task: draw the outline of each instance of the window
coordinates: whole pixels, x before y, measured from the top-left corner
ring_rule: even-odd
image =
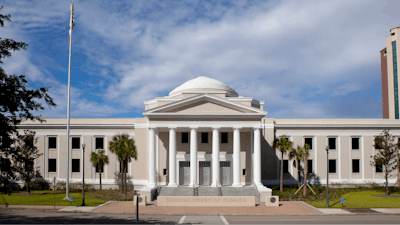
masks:
[[[80,159],[72,159],[72,172],[80,172]]]
[[[80,137],[72,137],[72,149],[80,149]]]
[[[95,149],[104,149],[104,138],[102,137],[96,137],[96,144]]]
[[[283,173],[289,173],[289,165],[288,160],[283,160]]]
[[[228,143],[228,133],[224,132],[222,132],[221,135],[221,143]]]
[[[247,169],[243,169],[243,176],[246,176],[247,174]]]
[[[352,138],[352,149],[359,149],[359,138]]]
[[[201,143],[208,143],[208,133],[201,133]]]
[[[395,119],[399,119],[399,107],[398,90],[398,75],[397,60],[397,56],[396,41],[393,41],[392,44],[392,49],[393,61],[392,59],[393,64],[393,68],[394,86],[395,104]]]
[[[352,169],[353,173],[358,173],[360,172],[359,163],[360,160],[358,159],[353,159],[352,162]]]
[[[336,173],[336,160],[329,160],[329,173]]]
[[[312,141],[313,143],[313,138],[305,138],[305,139],[304,143],[309,145],[311,150],[312,148],[313,150],[313,145]]]
[[[49,137],[48,140],[48,147],[49,149],[53,149],[57,148],[57,141],[56,143],[57,138],[55,137]]]
[[[128,164],[126,160],[125,163],[125,173],[128,173]],[[122,168],[122,164],[120,161],[119,165],[120,163],[120,170],[118,171],[123,172]]]
[[[308,172],[306,173],[313,173],[313,160],[308,160],[307,164],[308,166]]]
[[[57,168],[56,163],[56,159],[48,159],[48,164],[49,162],[48,172],[56,172],[56,166]]]
[[[103,174],[104,171],[104,164],[100,169]],[[99,173],[99,169],[96,164],[95,168],[96,166],[96,173]]]
[[[166,176],[167,174],[167,169],[163,169],[163,175]]]
[[[392,34],[391,32],[391,36],[394,36],[395,35],[394,31]]]
[[[329,149],[335,150],[336,148],[336,138],[328,138],[328,141]]]
[[[189,136],[188,133],[189,132],[183,132],[181,133],[182,135],[182,143],[189,143],[189,137],[187,136]]]
[[[375,172],[380,173],[384,172],[383,171],[383,167],[382,164],[376,164],[375,167],[376,168]]]

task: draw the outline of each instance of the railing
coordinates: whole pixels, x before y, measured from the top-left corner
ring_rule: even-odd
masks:
[[[198,196],[198,186],[195,180],[193,180],[194,194],[193,196]]]
[[[217,180],[216,182],[217,186],[218,196],[222,196],[222,188],[220,187],[222,187],[221,183]]]

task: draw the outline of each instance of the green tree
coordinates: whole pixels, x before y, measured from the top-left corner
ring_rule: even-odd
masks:
[[[297,148],[292,148],[289,153],[289,159],[293,159],[295,160],[293,164],[293,166],[297,166],[298,178],[298,187],[299,189],[301,184],[300,181],[301,178],[300,173],[301,173],[300,164],[302,162],[303,148],[301,146],[297,145]]]
[[[109,160],[108,156],[104,154],[105,152],[104,150],[100,149],[96,150],[98,151],[97,153],[93,152],[92,151],[91,158],[92,159],[90,159],[93,164],[97,169],[99,171],[100,181],[100,190],[102,190],[102,180],[101,175],[103,171],[104,165],[109,164]]]
[[[303,150],[301,158],[303,162],[303,169],[304,183],[303,196],[306,196],[307,192],[307,181],[308,167],[308,163],[309,155],[310,157],[309,151],[311,147],[308,143],[304,144]]]
[[[109,147],[110,151],[116,154],[120,163],[122,164],[122,171],[120,171],[121,183],[122,188],[121,189],[122,193],[127,194],[126,177],[126,170],[125,165],[132,160],[133,157],[136,161],[137,159],[137,155],[136,148],[134,140],[129,138],[129,135],[125,134],[121,134],[119,135],[115,135],[112,140],[109,144]]]
[[[395,142],[395,136],[389,134],[389,129],[385,129],[380,135],[375,137],[374,142],[374,148],[378,151],[373,157],[371,155],[372,161],[370,162],[372,166],[382,166],[384,174],[385,181],[386,195],[390,195],[389,190],[388,180],[391,175],[390,173],[396,169],[398,165],[397,161],[397,157],[399,146],[399,144]]]
[[[16,144],[16,148],[19,154],[14,155],[14,160],[13,166],[17,173],[19,178],[25,182],[29,194],[31,191],[32,183],[35,178],[41,178],[41,174],[40,174],[38,165],[35,168],[35,160],[40,157],[44,153],[40,153],[36,146],[37,140],[38,139],[35,135],[34,131],[25,130],[23,135],[21,135]]]
[[[284,135],[278,139],[277,138],[274,142],[274,148],[279,150],[281,153],[281,158],[280,162],[281,166],[280,173],[280,190],[282,194],[283,192],[283,157],[286,152],[292,148],[292,142],[288,140],[288,138]]]
[[[49,89],[44,87],[37,89],[29,89],[24,75],[7,75],[4,70],[0,67],[0,134],[1,140],[0,151],[0,186],[6,186],[10,180],[16,178],[16,170],[11,160],[19,154],[17,149],[15,143],[20,137],[17,130],[17,126],[24,120],[38,120],[43,122],[40,115],[35,115],[31,112],[36,111],[43,110],[44,108],[41,102],[45,102],[50,107],[55,107],[56,105],[51,97],[47,93]],[[5,38],[0,38],[0,64],[3,64],[3,58],[11,56],[11,51],[25,50],[28,44],[21,42],[17,42],[11,39]],[[4,15],[0,14],[0,26],[4,28],[4,21],[11,22],[11,15]],[[0,6],[0,10],[2,10],[4,6]]]

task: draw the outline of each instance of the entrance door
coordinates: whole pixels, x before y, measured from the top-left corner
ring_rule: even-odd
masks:
[[[232,174],[231,165],[230,161],[220,161],[220,175],[221,185],[231,185],[232,183]]]
[[[179,184],[182,185],[189,185],[190,181],[190,161],[180,161],[179,164]]]
[[[200,161],[199,164],[199,184],[202,185],[211,185],[211,165],[210,161]]]

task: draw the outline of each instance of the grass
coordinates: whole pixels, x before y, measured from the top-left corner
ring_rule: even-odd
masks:
[[[345,202],[342,206],[340,199],[330,199],[330,208],[400,208],[400,198],[392,198],[376,197],[372,195],[384,195],[386,192],[376,191],[364,191],[362,192],[353,192],[341,195],[341,198],[345,198]],[[306,201],[306,203],[318,208],[325,208],[326,204],[326,201],[313,202],[311,201]],[[390,194],[395,195],[400,196],[399,194]]]
[[[17,196],[14,194],[23,193],[28,193],[25,191],[21,192],[15,192],[10,196],[6,194],[0,193],[1,196],[0,199],[1,204],[4,204],[4,198],[9,205],[54,205],[54,191],[31,191],[31,193],[39,193],[42,195],[28,196]],[[56,191],[56,205],[61,206],[80,206],[82,203],[82,192],[74,192],[69,194],[74,198],[72,202],[64,200],[63,199],[66,195],[64,191]],[[88,206],[96,206],[101,204],[107,202],[107,200],[94,198],[89,196],[85,195],[85,204]]]

